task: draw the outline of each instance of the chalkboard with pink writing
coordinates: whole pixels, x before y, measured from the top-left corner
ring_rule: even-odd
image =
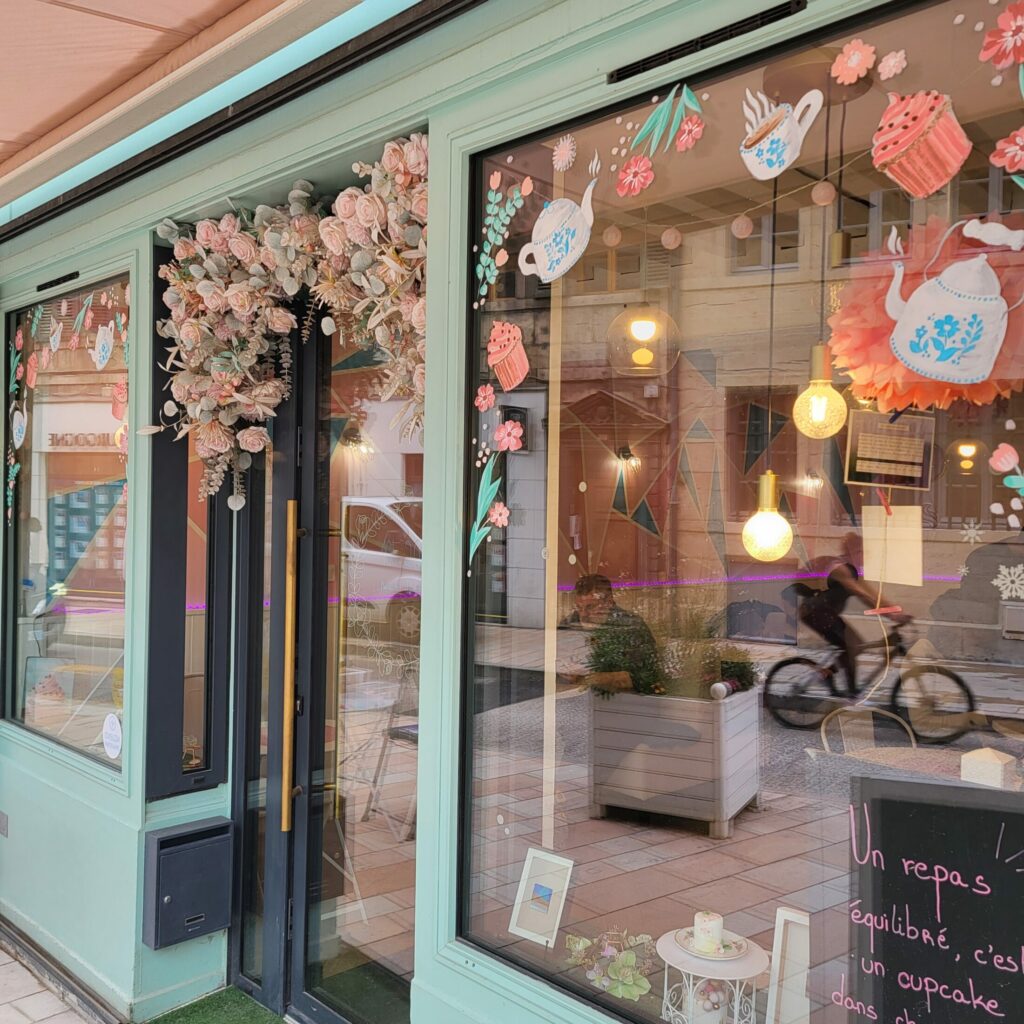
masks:
[[[958,787],[860,778],[855,785],[850,808],[850,839],[854,879],[848,909],[852,955],[831,999],[826,1021],[878,1021],[884,1024],[990,1024],[997,1021],[1024,1022],[1024,801],[1020,794],[964,785]]]

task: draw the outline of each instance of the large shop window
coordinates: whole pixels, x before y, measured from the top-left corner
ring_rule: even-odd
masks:
[[[126,355],[129,333],[130,282],[125,275],[62,294],[18,311],[8,321],[6,373],[7,395],[5,679],[7,714],[27,727],[119,768],[121,759],[121,716],[123,708],[129,395]]]
[[[626,106],[489,153],[476,161],[465,520],[466,732],[460,931],[465,939],[627,1020],[650,1022],[968,1024],[1024,1014],[1019,923],[1024,815],[1020,761],[1024,731],[1024,432],[1024,109],[1017,70],[1024,48],[1013,9],[976,1],[919,7],[799,44],[727,75],[668,84]]]

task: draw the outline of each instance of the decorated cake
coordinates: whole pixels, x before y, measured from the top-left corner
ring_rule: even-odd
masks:
[[[915,198],[925,198],[946,185],[962,166],[971,150],[971,144],[955,116],[949,96],[933,90],[906,96],[889,93],[889,103],[873,136],[872,159],[875,168],[884,173]]]
[[[694,948],[701,953],[717,953],[721,947],[723,931],[723,919],[721,915],[711,911],[698,911],[694,918]]]
[[[524,380],[529,370],[528,360],[522,340],[522,331],[517,325],[503,321],[494,321],[487,345],[487,359],[489,367],[493,368],[504,391],[511,391]]]

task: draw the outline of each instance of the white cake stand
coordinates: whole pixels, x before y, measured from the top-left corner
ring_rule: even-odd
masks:
[[[695,956],[683,950],[675,940],[676,929],[661,936],[656,945],[658,954],[666,964],[662,1016],[668,1024],[696,1024],[697,992],[705,980],[722,981],[728,991],[727,1020],[735,1024],[755,1024],[756,979],[768,969],[770,961],[767,953],[756,943],[748,939],[746,952],[743,956],[732,959],[717,960]],[[670,974],[673,969],[681,975],[681,981],[672,984]]]

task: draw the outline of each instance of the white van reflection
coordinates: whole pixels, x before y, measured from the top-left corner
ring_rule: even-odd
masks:
[[[418,645],[420,639],[422,560],[422,498],[352,497],[342,499],[344,578],[346,612],[352,625],[373,625],[385,629],[388,640]]]

